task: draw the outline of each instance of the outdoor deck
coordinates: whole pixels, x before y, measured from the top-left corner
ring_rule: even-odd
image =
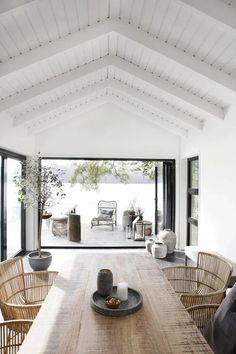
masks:
[[[127,239],[126,234],[123,230],[122,226],[118,226],[112,231],[110,226],[101,226],[90,228],[90,225],[86,224],[81,224],[81,242],[73,242],[68,240],[66,236],[54,236],[51,231],[51,226],[47,227],[46,225],[43,225],[42,236],[42,246],[49,246],[53,247],[57,246],[72,247],[144,247],[145,244],[144,241],[135,241],[131,239]]]

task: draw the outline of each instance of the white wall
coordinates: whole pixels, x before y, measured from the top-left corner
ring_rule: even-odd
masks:
[[[187,139],[182,139],[181,150],[181,157],[182,159],[199,154],[200,164],[200,187],[199,224],[199,246],[218,252],[236,262],[236,230],[234,222],[236,215],[236,117],[236,104],[228,112],[224,121],[217,120],[210,120],[206,123],[202,132],[189,135]],[[184,235],[186,224],[186,219],[181,224],[181,231]],[[184,192],[182,188],[182,197]]]
[[[39,134],[36,138],[36,150],[41,152],[43,156],[61,156],[84,157],[119,157],[130,158],[134,157],[145,158],[178,158],[179,154],[179,138],[163,129],[121,109],[112,104],[106,104],[92,111],[86,113],[67,122],[51,128]]]
[[[20,154],[26,155],[30,155],[34,154],[35,144],[35,140],[34,136],[29,136],[25,127],[24,126],[18,127],[13,126],[12,118],[5,112],[0,115],[0,147]]]
[[[174,158],[177,162],[177,206],[179,202],[178,193],[179,180],[178,165],[180,145],[180,141],[179,137],[156,125],[146,121],[112,104],[107,103],[97,109],[46,130],[35,136],[29,135],[25,127],[14,127],[12,119],[7,113],[0,116],[0,147],[16,152],[27,155],[32,155],[39,151],[45,156],[81,157],[136,158]],[[26,226],[27,240],[27,249],[33,249],[37,246],[35,240],[37,232],[37,216],[31,211],[27,209],[27,218],[29,221]],[[178,234],[178,209],[177,207],[176,229]]]

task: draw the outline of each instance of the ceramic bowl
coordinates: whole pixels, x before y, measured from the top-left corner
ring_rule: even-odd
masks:
[[[112,309],[116,309],[120,306],[121,302],[121,300],[120,299],[116,297],[110,296],[111,297],[107,297],[105,301],[105,303],[107,307]]]

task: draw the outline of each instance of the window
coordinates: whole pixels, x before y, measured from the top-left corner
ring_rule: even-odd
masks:
[[[198,213],[199,207],[198,209],[199,201],[199,160],[197,156],[192,158],[188,159],[188,177],[187,200],[187,245],[198,245]]]
[[[14,256],[25,249],[25,231],[24,212],[23,207],[18,200],[16,187],[13,182],[13,178],[19,170],[21,172],[21,161],[26,157],[1,149],[0,150],[1,175],[0,192],[0,201],[1,205],[0,222],[0,234],[1,256],[1,260],[5,260]]]

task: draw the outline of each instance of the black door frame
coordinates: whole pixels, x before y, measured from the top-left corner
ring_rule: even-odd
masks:
[[[1,208],[0,217],[0,257],[1,261],[6,260],[7,258],[7,195],[6,191],[7,185],[7,159],[10,158],[21,161],[26,159],[26,156],[4,149],[0,148],[0,155],[2,159],[1,168],[0,191],[0,204]],[[15,254],[15,256],[25,252],[26,247],[25,226],[25,211],[22,203],[21,208],[21,250]]]
[[[193,195],[199,195],[199,188],[191,188],[191,162],[196,160],[199,161],[199,157],[197,156],[193,156],[195,157],[188,158],[187,161],[187,246],[191,245],[190,244],[190,226],[193,225],[197,227],[198,227],[198,220],[194,218],[191,217],[192,212],[191,207],[191,199]]]
[[[164,162],[168,162],[172,164],[174,171],[174,179],[176,179],[175,173],[176,165],[176,161],[175,159],[171,159],[139,158],[118,158],[108,157],[104,158],[90,157],[64,157],[66,156],[60,157],[45,156],[41,158],[47,160],[90,160],[99,161],[103,160],[124,161],[149,161]],[[82,249],[92,249],[97,248],[95,249],[114,248],[120,249],[133,248],[144,248],[144,246],[115,246],[117,247],[111,246],[82,246],[84,247],[78,246],[41,246],[45,249]],[[154,197],[155,209],[156,209],[154,219],[155,221],[154,230],[155,235],[158,230],[157,229],[158,218],[157,211],[157,203],[158,199],[157,194],[158,190],[156,185],[155,189],[156,188]],[[176,191],[174,189],[174,209],[175,211],[175,195]],[[156,174],[156,181],[158,176],[158,171],[157,168],[155,172]],[[174,211],[173,220],[173,221],[175,225],[175,213]]]

